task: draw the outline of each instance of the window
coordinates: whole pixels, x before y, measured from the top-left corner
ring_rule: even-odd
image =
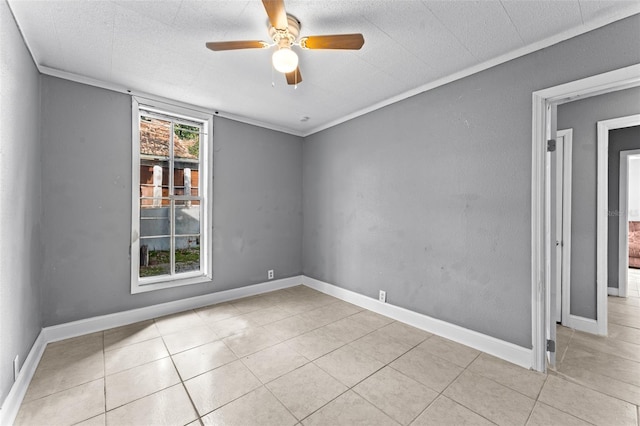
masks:
[[[212,128],[212,120],[210,115],[154,102],[133,99],[133,175],[131,260],[132,264],[132,293],[136,293],[182,285],[204,282],[211,280],[211,190],[209,170],[212,162],[209,135]]]

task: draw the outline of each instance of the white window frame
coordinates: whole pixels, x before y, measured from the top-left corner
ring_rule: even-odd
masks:
[[[206,112],[147,99],[132,97],[132,211],[130,255],[131,261],[131,293],[133,294],[193,284],[207,283],[212,281],[213,223],[212,217],[213,191],[212,171],[213,161],[212,136],[213,132],[213,116]],[[200,249],[201,267],[199,271],[170,276],[162,276],[139,278],[140,254],[140,109],[187,120],[202,123],[203,127],[203,136],[200,142],[199,184],[201,201],[200,236]]]

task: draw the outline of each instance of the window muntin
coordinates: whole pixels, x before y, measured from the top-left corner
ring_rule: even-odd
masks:
[[[134,131],[134,184],[134,211],[132,239],[132,293],[203,281],[211,276],[208,266],[210,238],[205,232],[211,216],[206,210],[209,193],[206,187],[207,141],[211,120],[190,117],[138,104],[134,101],[134,107],[137,111],[136,125]]]

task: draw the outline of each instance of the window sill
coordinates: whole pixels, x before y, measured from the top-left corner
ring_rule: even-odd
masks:
[[[158,290],[190,285],[197,284],[212,283],[212,278],[209,274],[204,276],[201,276],[170,280],[158,282],[147,283],[147,284],[139,282],[133,282],[131,288],[131,294],[135,294]]]

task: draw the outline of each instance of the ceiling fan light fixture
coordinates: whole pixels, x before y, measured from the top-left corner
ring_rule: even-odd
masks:
[[[289,47],[280,47],[272,56],[272,62],[275,69],[280,72],[286,74],[292,72],[297,68],[298,64],[298,57],[296,53]]]

